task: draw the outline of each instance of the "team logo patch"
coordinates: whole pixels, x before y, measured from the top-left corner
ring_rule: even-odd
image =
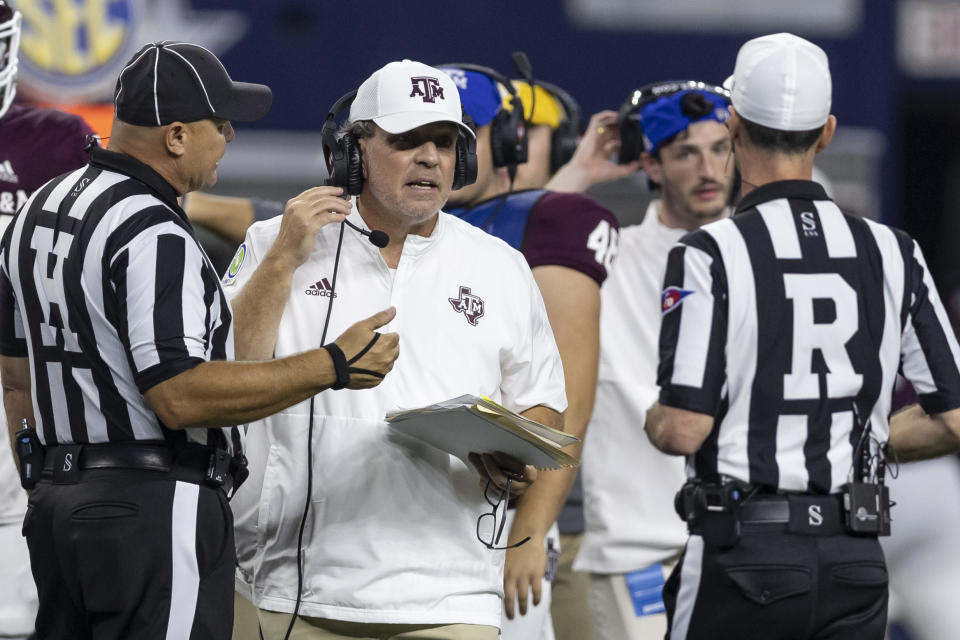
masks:
[[[239,273],[245,258],[246,250],[246,244],[241,244],[228,268],[227,272],[222,281],[225,284],[230,284]]]
[[[483,316],[485,307],[483,299],[471,293],[471,288],[460,285],[459,290],[459,298],[448,298],[448,300],[457,313],[463,313],[467,320],[471,325],[476,326],[479,318]]]
[[[692,294],[694,291],[685,290],[675,286],[671,286],[662,291],[661,302],[661,310],[662,314],[669,313],[679,306],[683,299]]]
[[[444,91],[441,86],[438,78],[422,76],[424,77],[411,77],[412,91],[409,97],[421,96],[424,103],[433,103],[438,99],[445,100]]]

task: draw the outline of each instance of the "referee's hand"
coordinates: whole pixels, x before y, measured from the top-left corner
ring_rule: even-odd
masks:
[[[351,211],[351,202],[342,198],[343,191],[340,187],[318,186],[307,190],[287,201],[282,216],[281,226],[274,246],[293,268],[297,268],[305,262],[311,253],[315,244],[317,234],[321,228],[330,223],[342,222]]]
[[[399,354],[399,337],[396,332],[382,334],[362,356],[349,364],[351,371],[348,389],[363,389],[375,387],[382,381],[384,376],[391,371]],[[377,329],[389,323],[396,315],[396,308],[390,307],[350,326],[334,343],[342,350],[348,362],[352,360],[372,342]],[[380,376],[374,375],[362,371],[374,372]]]

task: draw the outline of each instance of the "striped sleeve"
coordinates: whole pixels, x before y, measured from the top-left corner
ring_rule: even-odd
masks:
[[[921,405],[926,412],[932,414],[940,413],[960,407],[960,349],[920,248],[915,241],[907,240],[901,243],[907,275],[905,286],[910,288],[905,292],[906,318],[901,339],[901,372],[914,386]]]
[[[141,211],[116,230],[108,241],[110,266],[109,279],[116,295],[118,332],[125,345],[138,389],[143,393],[154,386],[207,360],[211,336],[208,323],[209,284],[203,277],[204,259],[200,249],[189,233],[166,207],[157,206]]]
[[[658,383],[661,387],[660,402],[665,405],[715,416],[720,400],[726,379],[724,357],[727,329],[727,308],[726,279],[719,251],[714,240],[703,231],[686,236],[669,254],[661,299],[660,363],[658,373]]]

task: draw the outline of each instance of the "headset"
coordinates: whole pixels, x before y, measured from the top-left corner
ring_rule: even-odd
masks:
[[[338,136],[337,127],[337,119],[340,114],[349,109],[357,93],[355,89],[337,100],[330,109],[325,119],[321,132],[322,145],[329,175],[326,184],[343,188],[347,195],[360,195],[364,181],[360,146],[354,134],[348,130]],[[475,182],[477,178],[476,137],[466,135],[459,126],[456,147],[456,159],[452,187],[454,191]],[[462,122],[476,134],[476,127],[468,114],[462,111]]]
[[[571,95],[556,85],[547,82],[534,80],[532,72],[532,66],[526,54],[521,51],[517,51],[512,54],[513,63],[518,73],[531,89],[531,120],[535,111],[536,97],[535,87],[539,85],[559,103],[564,113],[564,117],[558,124],[557,128],[552,131],[551,140],[550,171],[551,175],[555,173],[571,159],[579,143],[580,121],[580,106]]]
[[[494,167],[513,167],[514,172],[517,165],[526,163],[528,158],[528,144],[522,104],[515,87],[509,78],[488,67],[466,63],[448,63],[433,66],[440,69],[453,68],[480,73],[502,86],[510,95],[510,110],[500,108],[491,123],[491,154]]]
[[[570,94],[558,86],[548,82],[534,80],[532,72],[532,66],[526,54],[521,51],[517,51],[512,54],[513,63],[518,73],[531,89],[531,120],[535,109],[536,97],[535,87],[539,85],[559,103],[563,111],[563,117],[558,124],[557,128],[552,131],[551,140],[550,175],[554,174],[571,159],[579,143],[581,111],[578,103]]]
[[[619,164],[627,164],[640,158],[641,153],[647,150],[642,126],[642,109],[659,98],[671,96],[683,91],[695,90],[714,94],[720,96],[730,105],[731,93],[723,87],[693,80],[677,80],[649,84],[635,90],[619,110],[618,120],[621,142],[618,160]]]
[[[570,94],[558,86],[549,82],[538,80],[534,82],[525,78],[531,86],[539,86],[549,93],[555,99],[559,102],[564,112],[564,117],[552,132],[551,143],[550,174],[554,174],[571,159],[579,143],[581,111],[578,103]]]

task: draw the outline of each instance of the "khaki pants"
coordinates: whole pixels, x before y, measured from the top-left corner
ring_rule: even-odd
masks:
[[[663,640],[667,630],[667,617],[665,612],[640,616],[636,613],[627,584],[625,574],[590,574],[591,585],[590,602],[595,640]],[[668,578],[678,558],[673,558],[661,564],[664,581]]]
[[[572,567],[574,560],[578,553],[583,539],[583,534],[560,534],[561,551],[557,574],[552,586],[552,594],[551,613],[556,640],[593,640],[594,636],[591,620],[589,603],[590,593],[590,577],[588,573],[574,571]]]
[[[250,600],[236,592],[234,594],[234,624],[232,636],[232,640],[260,640],[259,627],[259,621],[257,613],[257,609]]]
[[[317,618],[298,616],[289,640],[497,640],[499,633],[497,627],[463,624],[441,625],[422,625],[359,623]],[[291,619],[290,614],[273,612],[261,609],[258,613],[264,640],[283,640]]]

